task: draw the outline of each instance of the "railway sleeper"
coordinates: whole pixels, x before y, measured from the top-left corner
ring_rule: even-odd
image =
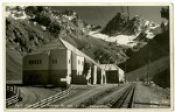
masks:
[[[49,105],[50,104],[56,101],[61,98],[62,98],[66,95],[69,94],[70,90],[64,90],[66,91],[62,91],[62,92],[48,98],[42,100],[32,105],[30,105],[26,108],[42,108]]]

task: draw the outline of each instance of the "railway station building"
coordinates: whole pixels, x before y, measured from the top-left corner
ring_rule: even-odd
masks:
[[[103,80],[104,77],[101,76],[102,74],[101,70],[102,71],[103,70],[100,65],[99,63],[98,63],[90,57],[86,55],[86,54],[82,52],[72,45],[66,41],[62,39],[60,39],[61,41],[67,49],[69,49],[72,53],[72,83],[75,84],[100,84],[104,83],[100,80]],[[99,77],[100,75],[101,77]]]
[[[104,78],[105,78],[103,70],[100,65],[91,58],[66,41],[62,39],[60,39],[56,42],[50,43],[42,47],[38,50],[28,54],[27,55],[23,57],[23,84],[32,85],[42,84],[43,85],[51,84],[58,85],[71,84],[100,84],[105,83]]]

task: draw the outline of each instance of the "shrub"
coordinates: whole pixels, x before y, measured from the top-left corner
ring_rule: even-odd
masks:
[[[60,23],[54,22],[52,22],[49,26],[48,28],[49,32],[53,33],[54,35],[58,35],[60,32],[61,28],[59,24]]]

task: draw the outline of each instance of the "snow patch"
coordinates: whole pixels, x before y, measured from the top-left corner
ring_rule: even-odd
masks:
[[[138,45],[139,41],[134,41],[134,39],[135,39],[139,36],[141,32],[144,32],[146,34],[145,38],[149,39],[153,39],[155,37],[154,30],[156,30],[159,26],[160,28],[160,25],[155,23],[154,22],[145,20],[144,23],[145,30],[142,30],[140,26],[139,28],[139,32],[137,34],[133,35],[124,35],[110,36],[103,34],[98,31],[91,31],[90,30],[89,35],[95,38],[101,39],[108,42],[114,42],[122,46],[129,47],[129,48],[133,48],[133,47]]]
[[[111,37],[107,35],[101,33],[93,32],[95,31],[90,31],[89,35],[95,38],[96,38],[109,42],[114,42],[120,45],[130,47],[128,48],[132,48],[136,45],[137,45],[138,42],[132,41],[138,36],[134,35],[131,35],[127,36],[129,35],[125,35],[111,36]]]

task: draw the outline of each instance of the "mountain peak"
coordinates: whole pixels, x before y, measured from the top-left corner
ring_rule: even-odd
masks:
[[[139,17],[141,16],[136,15],[132,18],[129,19],[129,15],[125,13],[120,13],[120,12],[116,14],[117,15],[113,17],[107,24],[102,31],[102,33],[110,36],[125,35],[137,35],[141,32],[142,32],[147,29],[153,29],[153,28],[158,26],[157,24],[151,21],[145,20],[146,19]]]

